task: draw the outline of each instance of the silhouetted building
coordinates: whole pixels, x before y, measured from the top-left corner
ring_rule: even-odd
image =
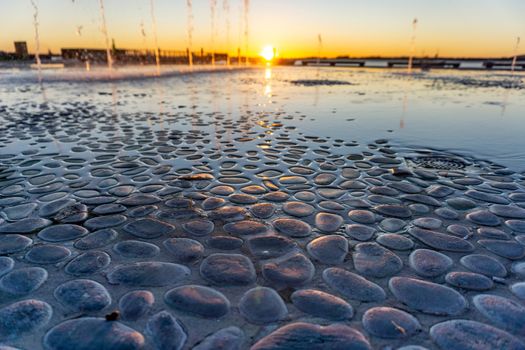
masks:
[[[15,41],[14,43],[15,53],[18,58],[26,58],[28,57],[28,53],[27,42],[23,41]]]

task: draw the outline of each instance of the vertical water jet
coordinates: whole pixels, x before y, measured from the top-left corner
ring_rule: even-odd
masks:
[[[113,61],[111,53],[109,37],[107,27],[105,13],[104,0],[99,0],[99,8],[101,20],[101,30],[103,34],[105,39],[106,51],[107,59],[107,63],[110,74],[111,74],[113,65]]]
[[[188,50],[187,48],[188,56],[188,64],[191,68],[193,65],[193,56],[192,52],[193,36],[193,13],[192,0],[188,0],[186,1],[187,7],[187,28]]]
[[[38,71],[38,80],[40,84],[42,81],[41,69],[40,48],[39,28],[38,15],[39,13],[37,4],[36,4],[35,0],[31,0],[31,4],[33,8],[34,12],[33,13],[33,21],[35,36],[35,55],[36,63]]]
[[[154,0],[150,0],[150,8],[152,24],[152,30],[154,39],[155,51],[155,58],[156,64],[157,76],[160,76],[160,55],[158,43],[157,29],[157,25],[154,6]]]
[[[512,74],[514,73],[517,60],[518,54],[518,50],[520,42],[520,37],[517,37],[516,39],[516,43],[514,48],[513,57],[511,65],[511,70]]]
[[[416,32],[418,20],[415,17],[412,22],[412,34],[410,44],[410,52],[408,64],[407,70],[408,68],[408,74],[412,74],[413,59],[415,51]]]
[[[244,24],[244,30],[245,50],[245,65],[249,65],[249,14],[250,0],[244,0],[243,3]]]

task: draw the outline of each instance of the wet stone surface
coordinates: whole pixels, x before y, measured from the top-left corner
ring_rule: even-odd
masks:
[[[366,144],[307,133],[294,123],[308,117],[299,113],[258,113],[264,104],[246,104],[241,112],[214,112],[205,100],[171,108],[167,98],[161,112],[138,113],[133,103],[154,95],[132,94],[131,83],[122,89],[122,103],[111,105],[104,85],[85,86],[103,93],[93,100],[81,91],[79,101],[16,104],[0,101],[0,345],[0,349],[11,347],[17,349],[236,349],[524,349],[525,309],[525,173],[514,172],[488,161],[465,157],[466,167],[446,169],[421,168],[406,161],[412,156],[445,160],[457,157],[446,152],[399,148],[383,138]]]

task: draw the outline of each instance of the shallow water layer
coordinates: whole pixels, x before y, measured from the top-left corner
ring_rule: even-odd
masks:
[[[385,71],[295,68],[258,69],[113,82],[72,81],[57,73],[55,82],[37,86],[11,75],[1,84],[0,191],[0,343],[23,349],[104,348],[149,349],[217,349],[220,343],[226,349],[355,348],[362,349],[419,345],[429,348],[524,348],[525,202],[525,175],[519,171],[523,160],[519,136],[520,89],[483,85],[482,81],[501,81],[502,76],[474,76],[480,83],[474,87],[457,73],[428,73],[412,77]],[[497,131],[475,127],[497,122],[509,129],[508,137],[497,137]]]

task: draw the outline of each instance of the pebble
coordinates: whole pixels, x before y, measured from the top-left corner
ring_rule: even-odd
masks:
[[[408,238],[398,234],[383,234],[376,237],[376,242],[390,249],[403,251],[406,250],[410,250],[414,246],[414,242]]]
[[[1,276],[7,273],[13,269],[15,263],[13,259],[8,257],[0,257],[0,276]]]
[[[88,234],[74,243],[74,247],[81,250],[85,250],[101,248],[106,246],[118,238],[118,234],[115,230],[111,229],[101,229]]]
[[[161,350],[168,349],[179,350],[183,348],[188,337],[185,331],[178,320],[167,311],[160,311],[160,312],[150,317],[146,326],[145,334],[149,336],[152,341],[154,350]]]
[[[341,324],[334,324],[326,326],[322,326],[315,324],[300,322],[294,322],[286,325],[274,331],[254,344],[250,350],[289,349],[300,349],[321,350],[325,349],[340,350],[348,349],[363,350],[371,350],[372,347],[364,335],[358,331],[348,326]]]
[[[48,271],[39,267],[25,267],[10,271],[0,278],[0,291],[14,295],[27,295],[37,290],[45,283],[48,278]]]
[[[466,218],[470,221],[476,224],[487,226],[496,226],[500,225],[501,221],[497,216],[486,210],[476,210],[466,215]]]
[[[169,234],[174,228],[173,226],[164,222],[157,220],[149,218],[142,218],[126,224],[123,228],[126,232],[136,237],[146,239],[150,239],[157,238],[161,236]]]
[[[119,302],[119,307],[120,313],[123,319],[129,321],[135,321],[146,315],[153,305],[155,301],[154,295],[150,291],[144,290],[137,290],[126,293],[122,296]]]
[[[363,275],[377,278],[381,278],[393,275],[400,271],[403,266],[402,260],[395,254],[389,250],[375,243],[360,243],[355,246],[353,256],[354,267],[359,273]]]
[[[33,242],[33,240],[25,236],[17,234],[10,234],[8,235],[0,235],[0,255],[15,253],[19,252],[25,249],[30,246]]]
[[[85,236],[89,232],[86,228],[77,225],[71,224],[60,224],[48,227],[40,231],[37,236],[41,239],[45,241],[54,242],[60,242],[73,240]]]
[[[225,315],[229,312],[230,304],[229,300],[221,293],[213,288],[197,285],[186,285],[169,290],[165,295],[164,299],[167,305],[179,311],[193,315],[206,318],[219,318]]]
[[[85,279],[76,279],[64,283],[60,285],[55,289],[54,294],[55,298],[65,307],[71,311],[76,312],[92,312],[102,310],[111,304],[111,297],[105,287],[96,281]]]
[[[120,214],[114,214],[116,215],[101,216],[92,218],[87,220],[84,224],[85,227],[91,230],[96,230],[118,226],[127,221],[126,217]]]
[[[423,229],[415,227],[411,227],[408,231],[410,235],[424,243],[429,246],[438,250],[442,250],[456,252],[471,252],[474,250],[474,246],[469,242],[460,238],[446,234],[431,230]]]
[[[445,255],[441,253],[432,250],[426,249],[417,249],[412,252],[409,257],[409,263],[411,268],[419,275],[425,277],[435,277],[439,276],[443,274],[452,267],[453,263],[452,259]]]
[[[525,335],[525,307],[521,304],[513,300],[501,296],[486,294],[479,294],[473,297],[473,303],[477,310],[493,324],[497,327],[508,331],[512,334],[521,335]]]
[[[3,307],[0,310],[0,340],[16,340],[25,335],[32,333],[45,326],[50,320],[53,314],[51,306],[47,303],[36,299],[29,299],[16,302]]]
[[[445,277],[446,282],[451,285],[460,288],[468,290],[482,291],[491,289],[494,284],[492,280],[484,275],[476,273],[470,272],[449,272]]]
[[[79,255],[68,263],[65,268],[65,272],[71,275],[78,276],[86,276],[94,274],[104,269],[109,266],[111,260],[110,256],[106,253],[102,251],[97,251],[93,250]]]
[[[383,219],[380,223],[380,226],[384,231],[394,233],[399,231],[406,226],[406,222],[400,219],[394,218],[385,218],[387,219]]]
[[[10,223],[6,223],[0,224],[0,233],[19,234],[29,234],[43,229],[53,223],[51,221],[43,218],[26,218],[24,219]]]
[[[320,230],[324,232],[331,233],[336,231],[340,228],[343,223],[343,218],[337,214],[333,214],[324,212],[319,212],[315,217],[315,226]]]
[[[171,253],[173,257],[173,261],[182,264],[186,264],[194,262],[202,257],[204,253],[204,249],[203,245],[199,242],[195,240],[187,238],[170,238],[163,242],[164,247]]]
[[[230,254],[216,253],[210,255],[203,260],[200,266],[200,273],[204,279],[214,284],[224,286],[247,285],[254,283],[256,279],[256,274],[255,269],[251,261],[246,256],[239,254]]]
[[[494,258],[486,255],[480,254],[471,254],[465,256],[460,259],[460,263],[468,269],[473,272],[482,274],[488,276],[500,277],[504,277],[507,275],[507,271],[504,265]]]
[[[315,268],[311,261],[307,257],[300,253],[293,253],[291,254],[277,258],[273,261],[269,261],[262,265],[262,276],[268,281],[279,286],[283,285],[293,287],[304,285],[312,279],[315,272]]]
[[[391,291],[398,300],[412,309],[428,314],[454,316],[463,313],[466,309],[468,304],[465,298],[458,292],[448,287],[438,284],[413,278],[401,277],[392,277],[389,282],[389,287]]]
[[[288,311],[284,302],[277,292],[273,289],[265,287],[257,287],[247,291],[242,297],[239,302],[239,310],[242,316],[251,323],[258,324],[265,324],[277,322],[283,319],[287,315]]]
[[[351,225],[346,225],[345,230],[346,235],[350,237],[359,241],[367,241],[371,239],[377,231],[372,227],[360,224],[349,224]]]
[[[239,328],[234,326],[229,326],[231,327],[224,328],[208,336],[195,346],[194,345],[193,350],[213,350],[217,349],[224,350],[241,350],[245,341],[245,335],[243,331]]]
[[[250,208],[250,211],[254,217],[261,219],[266,219],[272,217],[276,209],[274,205],[270,203],[259,203],[254,205]]]
[[[311,227],[307,223],[294,219],[284,218],[280,218],[273,221],[272,223],[275,229],[279,232],[287,236],[291,237],[295,237],[299,238],[309,236],[311,233]]]
[[[300,202],[292,201],[284,204],[282,207],[283,212],[284,212],[289,215],[299,217],[305,217],[310,215],[314,213],[315,209],[312,205],[306,203]]]
[[[328,285],[332,289],[346,298],[352,299],[365,302],[374,302],[383,301],[386,297],[385,291],[378,285],[356,274],[343,269],[342,268],[332,267],[324,270],[322,274],[323,279]]]
[[[256,257],[262,259],[268,259],[278,257],[286,254],[297,248],[297,244],[290,239],[285,237],[272,235],[264,236],[250,238],[247,243],[250,253]]]
[[[247,235],[252,235],[263,234],[267,232],[268,228],[266,225],[260,222],[252,220],[243,220],[229,223],[228,223],[223,226],[223,229],[227,232],[233,235],[238,235],[242,236]]]
[[[141,241],[133,240],[124,240],[117,243],[113,246],[113,251],[125,258],[150,258],[154,257],[160,253],[159,247],[154,244],[149,243]]]
[[[108,322],[105,318],[85,317],[75,319],[67,320],[54,327],[46,333],[43,342],[45,349],[54,350],[68,349],[83,350],[97,349],[102,350],[118,349],[139,350],[143,348],[145,344],[145,340],[142,334],[126,326],[119,322]]]
[[[317,317],[334,320],[347,320],[352,318],[354,313],[352,306],[343,299],[328,293],[322,291],[311,289],[304,289],[296,291],[291,295],[291,299],[295,307],[304,312]]]
[[[355,209],[357,210],[352,210],[348,212],[348,217],[353,221],[357,223],[364,224],[371,224],[375,223],[376,219],[376,215],[372,212],[367,210],[363,210]]]
[[[389,307],[374,307],[366,311],[363,316],[362,321],[364,329],[369,333],[380,338],[388,338],[392,339],[399,338],[408,338],[420,331],[422,327],[417,319],[410,314],[401,310]]]
[[[412,215],[411,211],[405,206],[393,204],[382,204],[384,205],[379,205],[375,207],[374,206],[374,210],[383,215],[401,219],[406,218],[410,218]]]
[[[308,243],[307,248],[308,253],[315,259],[322,263],[327,264],[339,264],[344,261],[349,249],[348,246],[348,241],[344,237],[336,235],[327,235],[315,239]]]
[[[525,254],[525,246],[515,241],[509,241],[495,240],[483,239],[478,241],[478,245],[479,244],[496,255],[513,260],[522,258]]]
[[[106,276],[110,284],[120,284],[128,286],[145,287],[159,287],[177,284],[187,279],[191,273],[189,269],[185,266],[177,264],[162,262],[156,262],[140,262],[118,265],[111,270]]]
[[[444,350],[490,350],[495,349],[518,350],[525,349],[525,343],[508,333],[499,329],[476,321],[468,320],[451,320],[436,324],[430,328],[430,336],[439,347]]]
[[[71,251],[65,247],[51,244],[36,246],[30,249],[25,256],[25,259],[30,262],[37,264],[53,264],[57,263],[66,259],[71,255]]]
[[[183,229],[190,234],[199,237],[206,236],[213,232],[215,226],[213,222],[205,219],[195,219],[197,220],[192,220],[185,223],[182,226]]]

